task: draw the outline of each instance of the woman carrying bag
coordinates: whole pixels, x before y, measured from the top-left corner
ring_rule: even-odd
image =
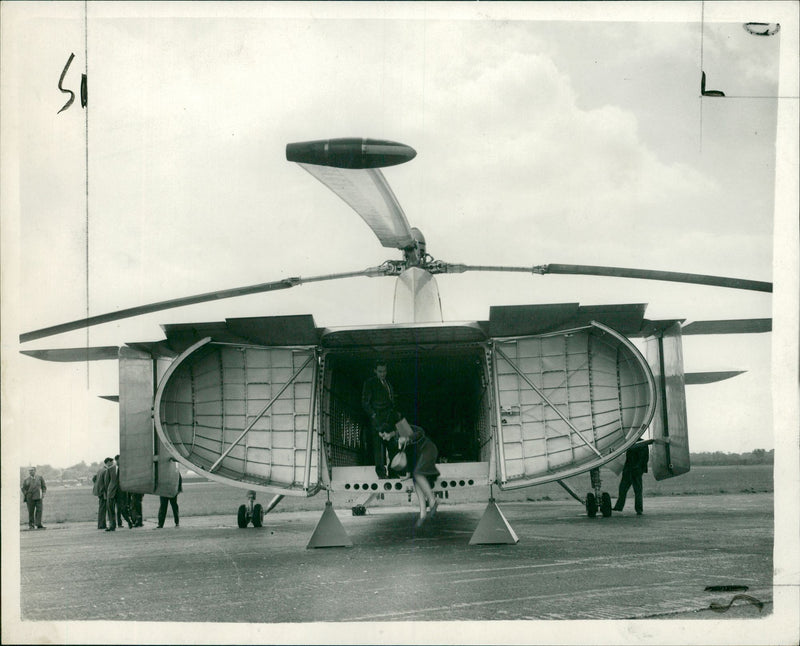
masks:
[[[432,487],[440,473],[436,467],[436,460],[438,456],[438,449],[421,427],[409,424],[403,417],[395,426],[395,430],[382,434],[388,440],[396,437],[399,451],[392,459],[391,466],[392,470],[399,472],[410,472],[415,484],[415,490],[418,498],[420,509],[420,515],[416,523],[416,527],[422,527],[428,516],[426,505],[430,507],[430,518],[435,515],[438,505],[438,501],[435,496]]]

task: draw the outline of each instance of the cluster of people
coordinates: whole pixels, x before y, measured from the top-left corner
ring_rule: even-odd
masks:
[[[143,494],[123,491],[120,486],[119,475],[119,464],[120,456],[116,455],[114,459],[108,457],[104,459],[104,464],[93,478],[93,493],[98,499],[97,529],[110,532],[116,530],[117,526],[124,527],[123,520],[127,523],[128,528],[143,527],[143,519],[142,506]],[[157,529],[163,528],[166,517],[168,505],[172,507],[175,526],[179,527],[179,510],[176,493],[174,497],[160,497],[160,503]],[[179,472],[178,494],[182,491],[182,480]]]
[[[97,529],[114,532],[118,526],[123,527],[123,519],[130,528],[143,526],[141,511],[141,505],[142,495],[125,492],[121,489],[119,479],[119,454],[113,459],[109,457],[105,458],[103,465],[93,478],[93,493],[98,499]]]
[[[112,532],[127,523],[128,528],[144,527],[142,505],[144,494],[123,491],[120,484],[120,454],[114,458],[108,457],[104,459],[103,465],[92,478],[93,486],[93,495],[98,498],[97,529]],[[29,476],[24,479],[21,488],[23,499],[27,506],[29,518],[28,523],[29,530],[47,528],[42,524],[43,506],[43,499],[47,490],[44,478],[36,473],[36,467],[29,467]],[[169,507],[171,506],[175,527],[179,527],[179,508],[177,498],[182,491],[182,478],[178,470],[178,492],[172,497],[160,496],[157,530],[163,528]],[[175,464],[174,457],[169,459]]]
[[[374,375],[365,381],[362,391],[362,406],[369,417],[371,430],[366,444],[371,445],[377,476],[382,479],[392,477],[413,478],[420,511],[416,526],[420,527],[437,512],[438,500],[433,491],[433,486],[440,473],[437,468],[438,448],[421,427],[409,424],[398,411],[395,404],[393,388],[387,379],[388,367],[386,361],[378,360],[375,365]]]

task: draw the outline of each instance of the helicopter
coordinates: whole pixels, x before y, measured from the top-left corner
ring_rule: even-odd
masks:
[[[397,407],[407,420],[426,429],[440,450],[435,495],[446,496],[453,490],[489,487],[489,504],[470,543],[518,542],[494,501],[492,489],[513,490],[557,481],[593,516],[611,516],[611,496],[601,488],[600,467],[620,468],[626,453],[649,429],[652,435],[651,469],[657,481],[690,471],[685,387],[735,377],[739,371],[685,373],[681,338],[686,335],[770,332],[772,319],[686,321],[645,319],[646,303],[583,306],[578,303],[492,306],[486,321],[444,321],[436,275],[479,271],[585,275],[656,280],[771,293],[772,283],[735,278],[651,270],[580,265],[484,266],[448,263],[431,257],[422,231],[411,226],[381,169],[411,161],[418,154],[410,146],[380,139],[342,138],[286,144],[286,157],[333,191],[363,219],[384,247],[400,251],[403,257],[357,271],[281,280],[152,303],[57,325],[19,335],[22,343],[86,327],[188,305],[358,276],[396,278],[392,324],[334,327],[319,326],[310,314],[232,318],[224,321],[162,325],[165,339],[101,347],[21,351],[26,355],[50,361],[118,360],[119,376],[120,482],[125,491],[170,496],[177,490],[177,472],[170,465],[171,458],[209,480],[274,496],[265,509],[258,505],[257,522],[285,496],[309,497],[324,491],[329,497],[319,525],[336,538],[316,538],[308,546],[347,544],[331,508],[330,493],[358,494],[354,515],[376,496],[409,493],[411,484],[399,477],[378,478],[368,445],[369,422],[361,406],[361,387],[378,358],[389,366]],[[583,497],[563,481],[589,471],[592,490]],[[246,526],[253,511],[240,509],[239,526]],[[632,341],[643,340],[644,354]]]

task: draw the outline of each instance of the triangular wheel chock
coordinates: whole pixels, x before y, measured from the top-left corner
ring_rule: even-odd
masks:
[[[312,536],[307,545],[307,549],[329,547],[352,547],[352,542],[334,511],[330,501],[326,501],[325,508]]]
[[[478,525],[469,542],[470,545],[479,544],[514,544],[518,543],[519,539],[498,507],[493,499],[490,500]]]

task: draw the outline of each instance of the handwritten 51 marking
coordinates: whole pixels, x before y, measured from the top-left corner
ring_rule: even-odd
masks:
[[[59,79],[58,85],[58,89],[62,92],[71,96],[66,103],[58,112],[58,114],[66,110],[71,106],[75,99],[75,93],[71,90],[63,87],[63,81],[75,56],[74,53],[71,53],[64,67]],[[88,100],[87,79],[86,74],[81,74],[81,86],[80,90],[81,98],[81,107],[86,108]]]

